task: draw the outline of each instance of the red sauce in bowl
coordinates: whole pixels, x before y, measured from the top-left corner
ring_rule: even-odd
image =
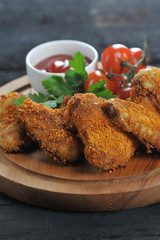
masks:
[[[70,55],[60,54],[62,55],[55,55],[47,58],[38,63],[38,64],[34,67],[40,70],[46,70],[47,72],[56,73],[63,73],[70,69],[69,62],[69,60],[73,60],[72,56]],[[86,66],[90,64],[91,62],[91,60],[87,57],[85,57],[85,64]]]

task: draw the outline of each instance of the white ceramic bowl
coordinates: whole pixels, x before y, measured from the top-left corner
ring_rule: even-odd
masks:
[[[44,59],[54,55],[64,54],[73,55],[77,52],[79,51],[80,52],[85,56],[91,59],[91,63],[85,67],[88,74],[96,70],[97,66],[98,58],[98,54],[96,49],[90,45],[84,42],[72,40],[57,40],[55,41],[47,42],[39,45],[30,50],[26,57],[26,68],[30,83],[33,88],[38,92],[46,93],[46,91],[43,87],[41,83],[41,81],[49,77],[54,74],[64,76],[64,73],[52,73],[46,72],[39,70],[36,68],[34,66]]]

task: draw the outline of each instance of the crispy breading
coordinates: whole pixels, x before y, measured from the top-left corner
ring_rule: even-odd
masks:
[[[7,95],[2,95],[0,98],[0,121],[2,121],[2,118],[4,114],[4,112],[12,108],[15,109],[14,105],[12,101],[13,99],[17,99],[19,96],[20,95],[16,92],[12,92],[14,93],[5,94]]]
[[[106,116],[101,109],[102,105],[105,100],[98,98],[93,94],[76,94],[68,101],[67,108],[64,114],[64,120],[69,129],[76,129],[84,145],[84,151],[85,157],[91,165],[97,168],[105,170],[113,170],[118,167],[126,165],[127,162],[134,153],[137,146],[137,142],[133,136],[124,132],[122,129],[115,124],[108,118]]]
[[[145,144],[149,152],[151,147],[156,149],[160,151],[160,118],[159,114],[155,113],[152,111],[150,111],[142,105],[127,101],[114,98],[116,99],[111,99],[104,103],[103,102],[102,108],[104,112],[109,118],[113,119],[122,126],[124,130],[128,132],[132,132],[141,142]]]
[[[146,96],[137,95],[135,98],[130,98],[129,101],[139,104],[143,105],[148,111],[151,111],[157,114],[158,115],[160,114],[159,107],[158,109],[157,104],[155,104],[151,96],[150,95]]]
[[[20,96],[18,93],[14,92],[1,96],[0,103],[0,147],[2,147],[5,151],[10,152],[15,151],[19,151],[29,146],[31,142],[31,140],[27,135],[22,127],[18,124],[16,107],[11,100],[16,99]]]
[[[160,112],[160,69],[153,67],[154,68],[144,69],[140,70],[134,77],[132,80],[131,99],[131,101],[138,103],[144,104],[148,102],[150,107],[151,107],[151,110],[154,110]],[[150,98],[145,98],[148,97]]]
[[[30,136],[39,143],[40,147],[52,157],[57,161],[63,162],[63,163],[76,161],[80,155],[82,150],[80,141],[71,131],[67,130],[64,124],[63,119],[63,115],[64,109],[50,109],[46,107],[41,104],[33,103],[32,99],[27,99],[23,105],[18,106],[18,118],[21,123],[25,128],[29,136]]]

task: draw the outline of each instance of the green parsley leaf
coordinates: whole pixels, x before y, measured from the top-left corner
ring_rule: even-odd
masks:
[[[102,80],[98,82],[91,85],[90,86],[88,90],[88,92],[93,93],[98,97],[101,97],[106,99],[115,98],[116,96],[112,94],[114,93],[110,92],[108,88],[104,86],[106,84],[106,80]]]
[[[57,104],[61,104],[64,100],[64,96],[63,95],[61,96],[56,99],[57,103]]]
[[[117,96],[113,95],[114,94],[110,91],[109,90],[106,86],[102,91],[96,93],[94,94],[98,97],[101,97],[105,99],[115,98]]]
[[[45,95],[44,94],[39,92],[38,94],[34,93],[34,94],[29,93],[28,95],[30,99],[34,102],[38,103],[42,102],[45,97]]]
[[[52,94],[46,95],[45,95],[42,93],[37,93],[39,94],[34,93],[34,94],[29,93],[28,95],[30,99],[32,99],[33,102],[39,103],[43,103],[43,105],[50,108],[54,108],[56,107],[64,101],[64,96],[61,96],[57,98],[53,95]]]
[[[79,92],[84,92],[84,84],[80,75],[78,74],[73,70],[68,70],[67,72],[66,70],[65,78],[68,85],[73,92],[73,94]]]
[[[85,70],[85,57],[79,52],[78,51],[75,55],[74,57],[73,55],[73,62],[71,59],[69,62],[70,67],[72,67],[76,73],[80,76],[82,82],[85,83],[85,82],[88,78],[88,75],[86,71]]]
[[[85,59],[83,55],[79,52],[78,52],[73,56],[73,60],[70,60],[69,63],[70,67],[72,67],[77,73],[81,74],[81,72],[83,72],[85,67],[85,63],[84,61]]]
[[[56,75],[52,75],[51,77],[46,79],[42,81],[42,84],[44,87],[48,92],[49,93],[55,95],[57,97],[59,97],[63,95],[72,95],[73,93],[73,92],[61,76]]]
[[[102,80],[89,86],[88,92],[89,91],[91,93],[95,93],[100,91],[104,89],[104,85],[106,84],[106,80]]]
[[[74,90],[81,84],[80,77],[74,70],[68,70],[67,72],[66,70],[65,77],[67,83],[70,87],[70,88]]]
[[[23,104],[26,99],[24,96],[19,97],[17,100],[15,100],[13,99],[12,101],[16,107],[17,107],[22,104]]]
[[[56,108],[57,106],[57,101],[55,100],[47,100],[49,101],[46,101],[42,104],[45,106],[49,108]]]

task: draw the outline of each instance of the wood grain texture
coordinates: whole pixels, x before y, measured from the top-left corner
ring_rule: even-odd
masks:
[[[125,168],[120,168],[111,173],[104,172],[91,167],[83,158],[73,166],[64,166],[54,162],[46,153],[39,149],[34,150],[26,153],[6,153],[0,150],[0,191],[14,198],[30,204],[41,206],[48,208],[75,211],[109,211],[139,207],[155,203],[160,201],[160,155],[156,152],[147,155],[144,149],[141,148],[136,155],[132,157]],[[12,91],[27,92],[31,90],[27,76],[24,76],[11,82],[1,88],[1,92],[5,93]]]
[[[28,91],[30,87],[30,86],[29,82],[28,77],[26,74],[25,76],[18,78],[6,84],[2,87],[0,89],[0,95],[7,94],[7,93],[16,91],[19,92],[24,92],[26,88]]]
[[[160,157],[155,154],[154,159],[152,155],[146,158],[146,154],[141,154],[132,158],[129,162],[126,168],[121,168],[112,173],[108,173],[97,170],[84,163],[80,163],[75,166],[63,166],[53,162],[53,160],[40,150],[34,151],[29,154],[28,153],[24,154],[6,154],[1,149],[0,156],[0,190],[4,193],[12,197],[25,202],[31,204],[54,209],[77,211],[108,211],[132,208],[149,205],[160,201],[160,193],[159,189],[160,175]]]

